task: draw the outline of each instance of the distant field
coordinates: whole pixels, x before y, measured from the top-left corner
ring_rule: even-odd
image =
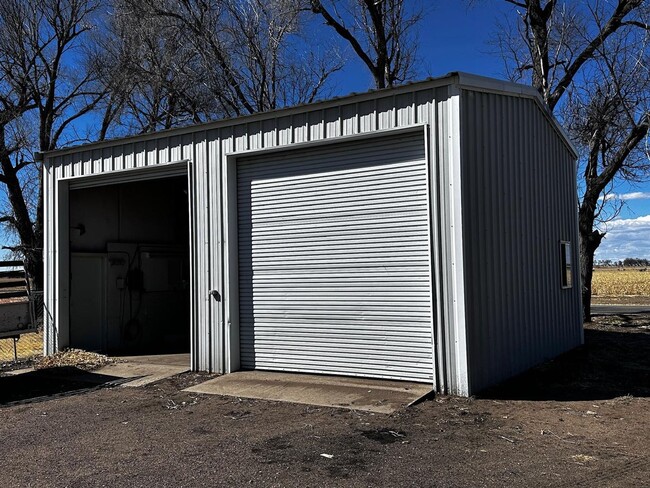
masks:
[[[634,268],[626,268],[625,270],[596,268],[594,272],[592,286],[592,292],[594,297],[650,297],[650,269],[644,272]]]

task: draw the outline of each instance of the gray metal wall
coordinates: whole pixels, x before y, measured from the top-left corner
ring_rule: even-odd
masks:
[[[65,244],[67,228],[67,184],[102,175],[121,175],[125,182],[139,171],[187,160],[191,165],[190,190],[195,205],[190,209],[195,244],[192,257],[194,295],[193,312],[194,329],[193,344],[193,368],[201,370],[223,372],[224,342],[224,302],[217,302],[209,295],[210,289],[224,293],[224,212],[222,196],[226,183],[223,177],[227,156],[276,147],[325,140],[423,124],[437,125],[436,93],[447,93],[451,77],[384,92],[363,94],[316,104],[238,119],[83,146],[46,155],[44,167],[45,205],[46,308],[45,353],[50,354],[60,348],[59,335],[65,328],[65,311],[60,308],[65,293],[60,286],[67,263]]]
[[[192,353],[194,369],[223,372],[238,366],[239,357],[228,359],[234,336],[228,336],[231,324],[228,291],[229,262],[227,237],[231,229],[228,212],[229,164],[241,156],[259,155],[265,149],[314,143],[420,125],[426,128],[425,142],[430,159],[431,214],[433,262],[435,383],[440,391],[468,394],[581,342],[579,285],[568,291],[559,289],[559,239],[572,240],[577,264],[575,213],[574,167],[570,151],[538,107],[538,95],[531,88],[463,74],[453,75],[387,91],[373,92],[265,114],[84,146],[46,154],[44,167],[45,205],[46,306],[45,353],[52,353],[65,343],[68,292],[65,284],[69,262],[68,188],[107,177],[119,181],[179,174],[176,168],[189,167],[189,180],[193,281],[193,330]],[[220,303],[211,297],[210,290],[217,290],[223,299]],[[492,93],[473,92],[469,87]]]
[[[462,198],[466,319],[470,393],[526,370],[530,367],[582,343],[582,325],[578,260],[576,169],[574,155],[533,99],[464,90],[461,99]],[[573,252],[573,288],[561,289],[560,240],[571,241]]]

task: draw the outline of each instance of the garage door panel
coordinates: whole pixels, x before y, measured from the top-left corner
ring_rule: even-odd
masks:
[[[403,359],[405,355],[411,355],[415,350],[425,354],[427,348],[415,342],[400,342],[392,339],[388,345],[384,340],[374,339],[370,336],[362,336],[357,339],[347,338],[333,338],[325,336],[286,336],[287,339],[291,339],[293,343],[293,350],[308,355],[324,355],[335,356],[340,353],[342,347],[346,349],[346,358],[358,357],[367,359],[369,349],[380,352],[384,358],[394,357]],[[259,336],[258,341],[251,344],[259,352],[266,350],[271,353],[279,347],[285,348],[285,344],[281,337],[267,336]],[[292,350],[286,347],[285,354]]]
[[[297,234],[312,233],[327,235],[332,233],[339,235],[337,229],[341,231],[340,235],[346,232],[351,234],[362,233],[362,237],[369,233],[383,234],[397,232],[405,228],[409,232],[426,231],[426,224],[422,225],[423,212],[400,215],[396,214],[394,219],[381,221],[381,228],[377,225],[379,218],[359,218],[352,223],[340,222],[340,219],[320,219],[316,222],[310,221],[288,223],[281,221],[257,226],[255,234],[250,237],[252,241],[268,238],[270,236],[281,239],[286,235],[288,239]],[[282,234],[277,232],[282,229]]]
[[[387,175],[380,178],[376,178],[371,181],[358,182],[340,183],[333,187],[322,189],[323,198],[344,197],[348,196],[350,191],[362,191],[366,189],[385,192],[390,192],[394,190],[394,175]],[[303,187],[293,187],[283,192],[282,197],[277,197],[275,201],[291,200],[298,198],[308,198],[313,196],[310,184]],[[407,192],[421,189],[420,181],[422,176],[422,172],[418,172],[410,181],[404,180],[402,189]],[[271,196],[278,191],[274,187],[266,190],[259,189],[251,192],[254,197],[259,198]]]
[[[322,364],[325,362],[331,365],[331,369],[336,371],[337,375],[376,377],[388,379],[398,379],[403,376],[411,377],[413,382],[421,374],[420,371],[426,365],[420,364],[407,365],[398,359],[394,361],[386,361],[382,366],[382,376],[377,376],[377,371],[375,366],[362,359],[358,360],[343,361],[327,356],[304,356],[298,354],[284,358],[274,358],[263,365],[257,365],[259,369],[296,372],[294,364],[298,360],[301,365],[299,372],[310,373],[323,374]]]
[[[257,220],[265,220],[265,216],[304,215],[308,206],[308,215],[318,214],[324,216],[331,214],[338,216],[340,212],[352,212],[356,215],[367,215],[370,210],[376,210],[378,215],[382,215],[386,208],[386,198],[393,196],[390,201],[393,207],[403,207],[410,208],[416,211],[420,210],[427,211],[426,206],[422,207],[413,204],[413,198],[426,197],[427,192],[412,191],[409,195],[397,191],[393,194],[386,192],[381,199],[372,196],[368,196],[361,194],[354,198],[344,198],[335,196],[328,198],[311,202],[307,199],[302,204],[280,202],[270,205],[260,204],[251,207],[257,218],[250,221],[254,223]],[[331,212],[334,205],[336,212]]]
[[[421,303],[423,297],[428,298],[428,292],[416,293],[418,292],[393,292],[392,290],[386,293],[381,293],[369,292],[365,293],[353,292],[349,293],[343,292],[334,292],[328,293],[328,296],[323,296],[323,293],[303,294],[257,293],[242,296],[256,296],[256,302],[262,303],[275,304],[279,302],[286,302],[285,307],[288,303],[307,304],[309,305],[316,304],[340,303],[345,298],[347,303],[359,307],[365,304],[383,304],[387,306],[403,306],[410,303],[417,304]]]
[[[256,223],[262,223],[282,221],[284,222],[295,220],[300,221],[322,219],[348,219],[353,220],[359,217],[364,217],[367,221],[370,211],[375,210],[377,214],[382,215],[386,208],[386,203],[382,202],[375,204],[362,204],[355,206],[351,204],[347,206],[342,205],[338,211],[332,211],[331,208],[312,208],[308,207],[301,212],[300,210],[291,210],[259,213],[250,220],[242,219],[242,230],[245,230],[247,223],[249,228],[254,227]],[[412,202],[406,201],[390,202],[392,212],[396,218],[402,212],[409,212],[416,213],[421,217],[426,217],[428,208],[420,206],[415,206]]]
[[[369,193],[379,191],[391,193],[395,191],[394,181],[396,174],[392,173],[379,176],[371,177],[367,176],[363,181],[356,182],[348,179],[340,181],[333,186],[324,188],[321,193],[323,197],[327,199],[338,196],[345,198],[350,197],[350,191]],[[292,187],[282,191],[282,196],[276,196],[277,189],[287,185],[280,182],[276,185],[270,187],[251,189],[251,196],[258,198],[263,198],[267,196],[272,196],[274,201],[278,202],[295,200],[295,198],[310,198],[315,197],[311,191],[312,185],[306,183],[302,185],[292,184]],[[423,175],[423,171],[417,171],[409,172],[407,178],[403,175],[399,175],[402,182],[403,189],[408,191],[421,190],[420,182]]]
[[[256,283],[279,281],[287,281],[291,282],[294,278],[299,279],[306,284],[313,281],[318,282],[324,278],[330,279],[336,282],[354,282],[357,280],[369,280],[386,281],[396,283],[423,281],[428,281],[428,271],[415,266],[403,266],[399,268],[400,275],[384,275],[378,276],[374,268],[357,268],[354,276],[347,275],[341,277],[341,272],[346,270],[338,270],[338,274],[333,272],[324,273],[322,267],[316,270],[308,269],[301,269],[299,273],[294,270],[290,273],[280,272],[266,272],[262,275],[258,273],[254,277],[252,269],[249,265],[249,269],[239,274],[240,279],[249,279]]]
[[[353,176],[349,174],[322,174],[317,178],[304,178],[298,181],[294,181],[288,178],[281,179],[277,178],[268,180],[249,190],[254,197],[272,196],[276,198],[283,198],[291,195],[300,196],[312,196],[309,190],[324,177],[328,178],[330,186],[323,188],[324,195],[328,196],[334,194],[345,194],[346,190],[381,188],[385,190],[395,188],[390,183],[398,176],[403,181],[405,186],[414,186],[426,172],[419,168],[405,168],[403,172],[395,171],[384,171],[380,172],[372,171],[359,172]],[[287,181],[291,181],[291,187],[285,189]],[[262,174],[255,174],[254,178],[263,178]],[[283,190],[281,195],[276,195],[278,188]],[[355,179],[360,180],[355,186]],[[246,176],[239,173],[240,177]]]
[[[394,151],[394,147],[387,146],[375,148],[365,145],[362,152],[352,153],[348,151],[341,151],[337,152],[326,149],[322,150],[320,154],[312,151],[309,155],[310,167],[296,163],[290,167],[285,166],[286,159],[282,159],[270,157],[263,161],[258,159],[256,168],[246,167],[240,167],[239,175],[244,179],[248,177],[263,178],[257,188],[265,188],[291,180],[292,186],[302,185],[312,182],[319,183],[324,176],[331,182],[335,183],[340,180],[349,180],[369,175],[374,177],[394,173],[400,173],[404,171],[408,174],[412,171],[426,173],[426,169],[416,164],[423,159],[423,147],[413,149],[402,147],[400,156],[402,161],[387,161],[385,155]],[[381,166],[369,166],[368,162],[380,161]],[[318,173],[311,171],[316,165],[321,167]]]
[[[257,243],[264,243],[264,248],[275,245],[283,246],[288,243],[297,247],[310,245],[319,246],[323,246],[331,243],[335,243],[339,245],[349,245],[349,241],[350,237],[355,237],[359,232],[360,228],[340,227],[316,232],[305,229],[305,232],[290,232],[290,229],[282,235],[272,232],[268,232],[262,235],[262,231],[258,231],[256,237],[251,238],[251,242],[246,244],[242,244],[242,248],[247,248]],[[401,236],[395,237],[393,228],[384,229],[384,233],[378,230],[372,233],[367,233],[358,239],[359,243],[388,242],[409,242],[411,241],[420,242],[420,232],[427,230],[425,226],[411,230],[404,231]],[[396,227],[403,226],[403,222],[396,223]],[[304,243],[307,239],[309,243]]]
[[[382,324],[381,330],[377,330],[377,324],[368,324],[365,328],[361,328],[349,323],[343,323],[338,327],[328,326],[327,331],[323,331],[323,328],[314,323],[312,327],[303,327],[303,340],[317,342],[321,341],[323,336],[327,337],[330,336],[332,340],[344,343],[348,341],[362,341],[371,340],[384,341],[389,340],[397,344],[413,344],[417,347],[422,347],[427,342],[421,340],[429,337],[425,332],[418,334],[414,332],[408,335],[408,340],[404,335],[405,329],[399,326],[391,327]],[[261,339],[266,337],[271,338],[276,337],[280,340],[285,337],[293,337],[295,332],[291,323],[282,324],[267,322],[263,325],[273,326],[256,328],[254,335],[249,333],[249,337],[257,337]],[[345,337],[341,337],[340,332],[347,327]],[[350,326],[354,326],[354,331],[350,331]]]
[[[388,137],[368,143],[345,143],[326,150],[291,152],[240,160],[237,167],[238,189],[239,292],[241,359],[242,367],[430,381],[433,377],[431,322],[430,246],[427,175],[423,141],[421,133],[406,136]]]

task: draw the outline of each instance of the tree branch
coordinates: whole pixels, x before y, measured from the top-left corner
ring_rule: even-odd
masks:
[[[19,163],[18,163],[14,166],[15,172],[18,172],[25,167],[34,162],[30,161],[26,161],[24,160]]]
[[[505,0],[505,2],[506,2],[525,9],[527,6],[526,4],[513,0]]]
[[[374,63],[367,54],[359,42],[350,31],[337,21],[323,5],[320,0],[311,0],[311,10],[316,14],[320,14],[325,20],[327,24],[334,28],[339,35],[346,40],[347,40],[355,52],[374,74],[376,70],[376,67]]]
[[[621,25],[626,26],[633,26],[638,27],[645,30],[650,30],[650,24],[648,24],[638,21],[626,21],[621,23]]]
[[[637,124],[631,129],[622,146],[616,153],[609,164],[605,168],[593,186],[600,194],[623,166],[630,154],[646,136],[650,128],[650,113],[645,113]]]
[[[619,0],[616,8],[612,15],[605,25],[576,58],[573,62],[567,69],[565,73],[549,96],[547,102],[552,111],[560,99],[572,82],[574,77],[583,65],[592,58],[597,49],[601,47],[607,38],[617,31],[623,24],[623,18],[642,3],[642,0]]]
[[[8,223],[12,225],[12,226],[16,226],[18,224],[17,223],[16,219],[12,216],[1,216],[0,219],[0,223]]]

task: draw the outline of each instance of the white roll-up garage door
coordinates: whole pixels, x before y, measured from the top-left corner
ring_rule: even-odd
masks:
[[[430,264],[430,244],[427,173],[422,131],[399,136],[388,136],[354,143],[346,142],[309,150],[295,150],[240,160],[237,164],[238,184],[239,319],[242,368],[276,370],[376,377],[430,382],[433,376]]]

